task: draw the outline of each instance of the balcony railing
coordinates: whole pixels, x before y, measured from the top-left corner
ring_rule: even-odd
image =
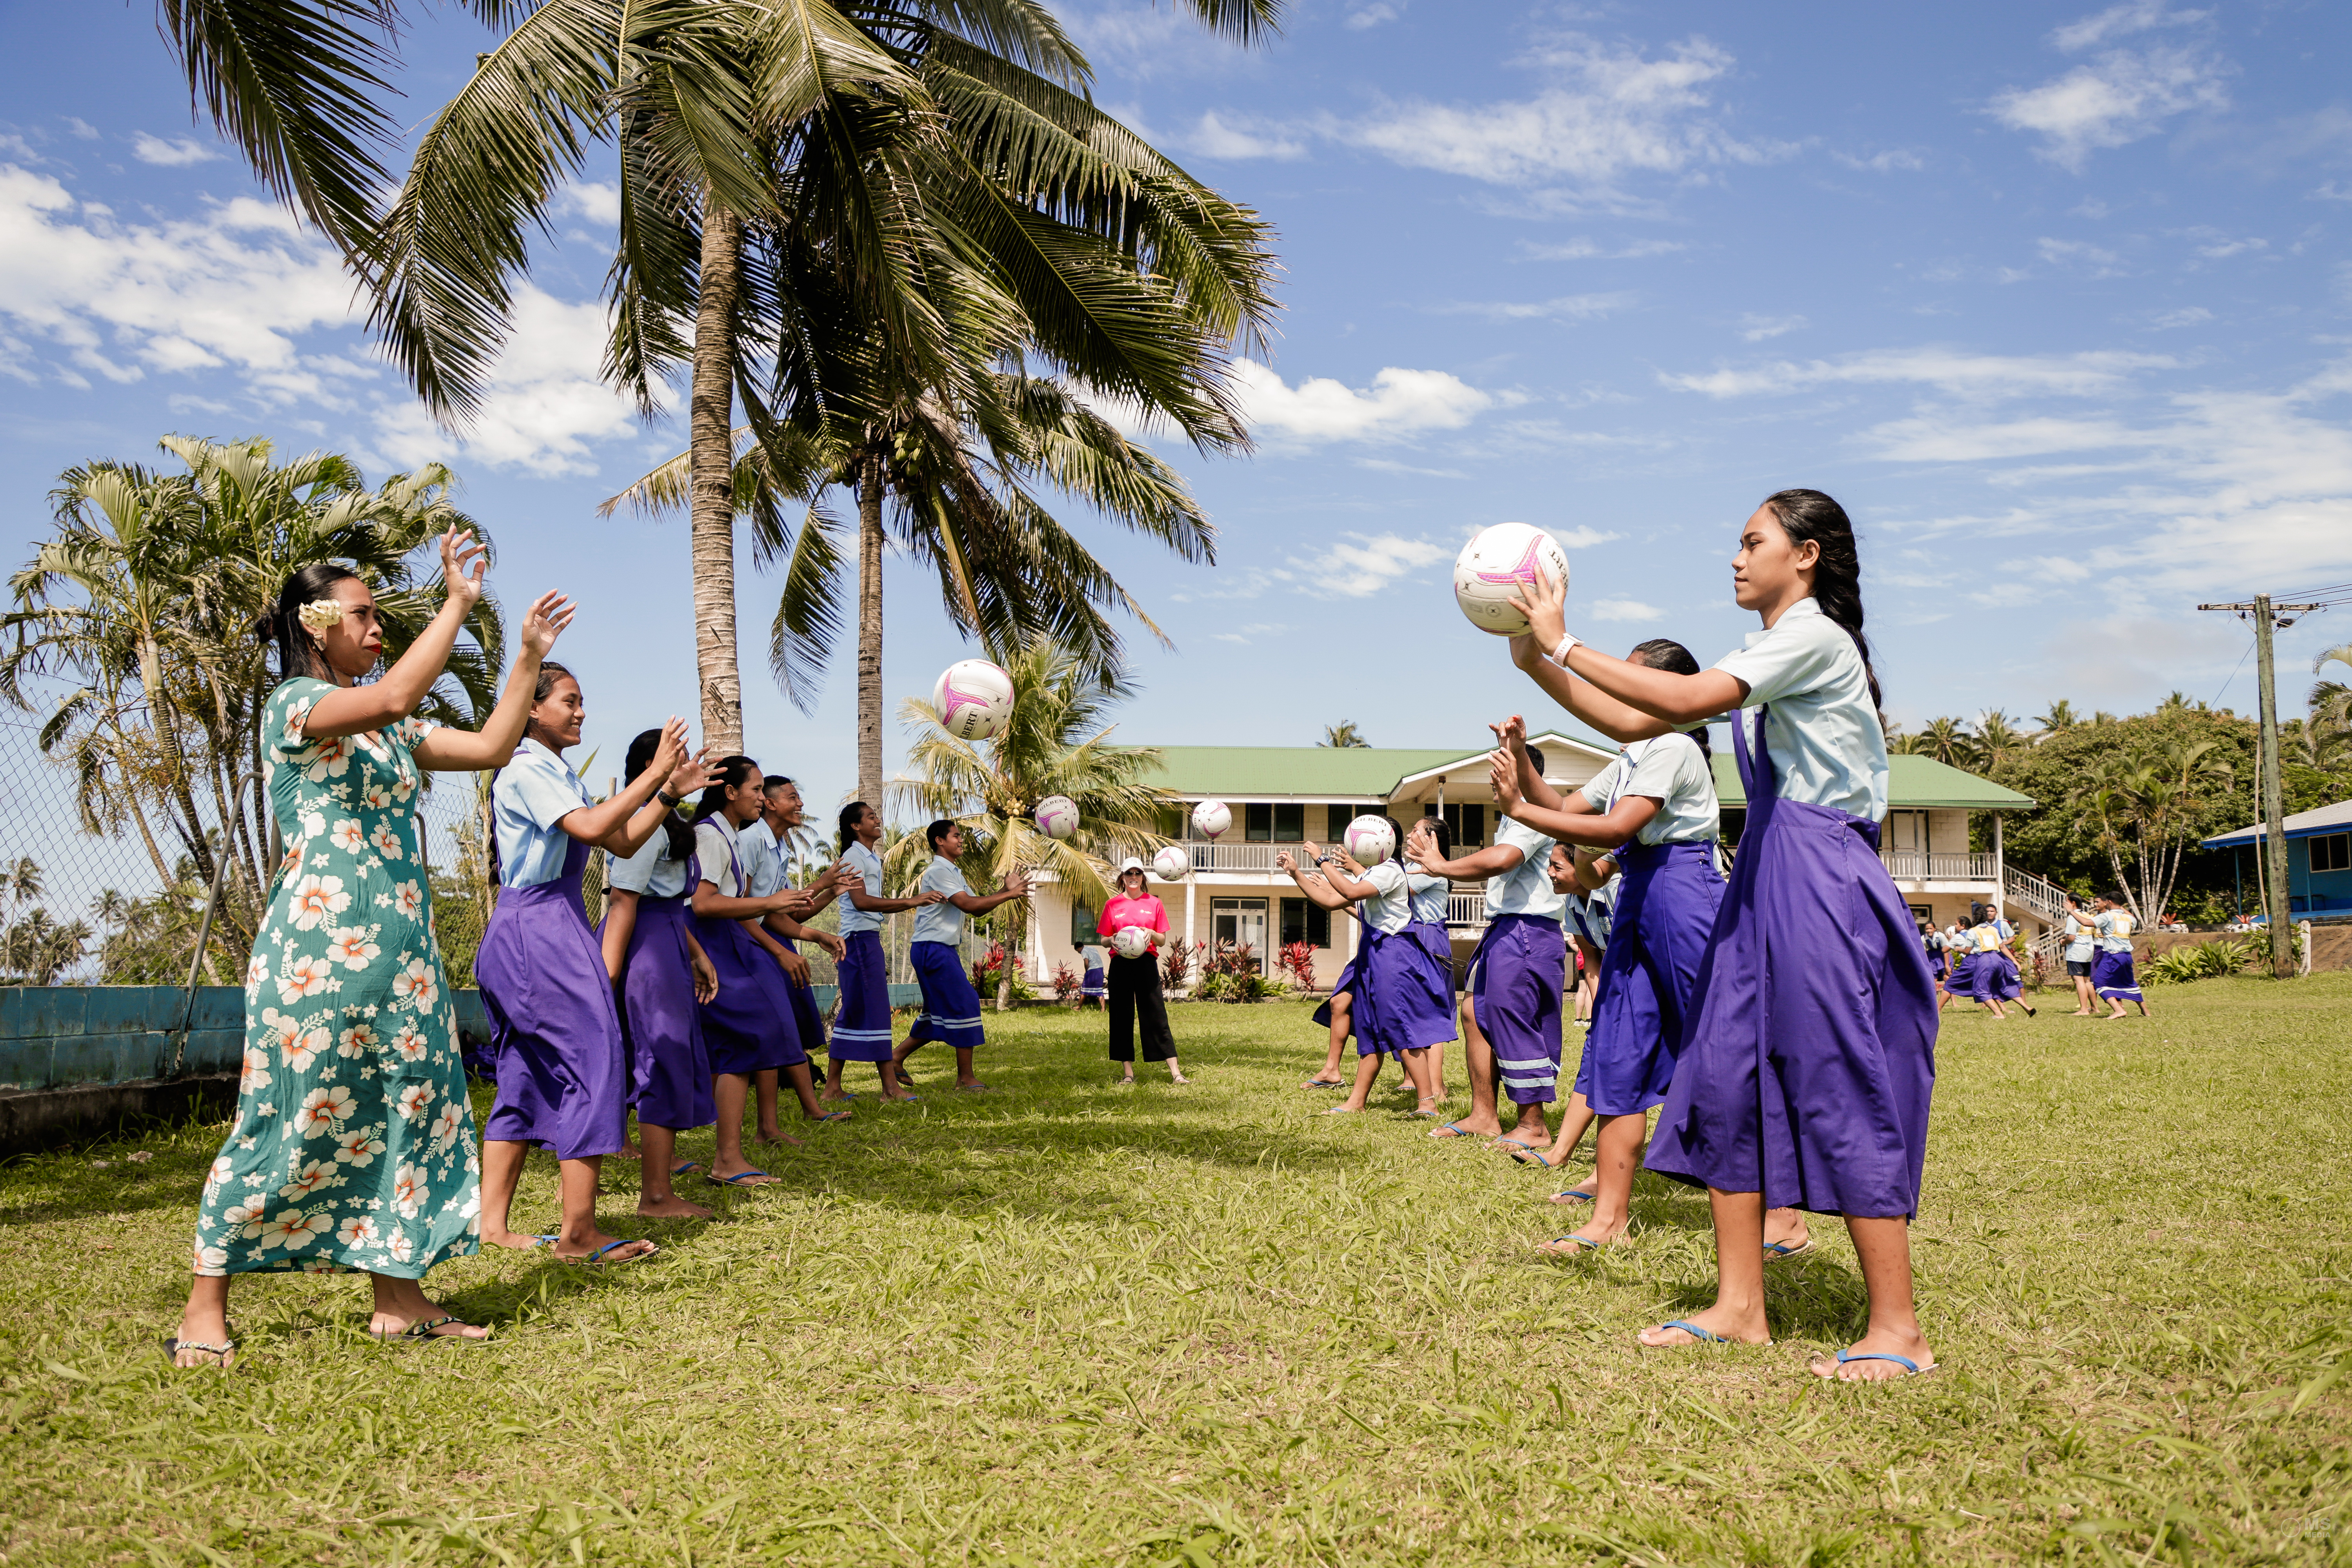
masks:
[[[1276,872],[1275,856],[1287,849],[1296,858],[1301,847],[1297,843],[1286,843],[1215,841],[1189,839],[1180,842],[1196,872]]]
[[[1996,856],[1962,852],[1925,852],[1904,849],[1882,849],[1879,856],[1893,877],[1899,880],[1928,880],[1992,882],[1996,876]]]
[[[1484,927],[1486,919],[1484,891],[1475,890],[1465,891],[1457,889],[1449,895],[1446,918],[1449,927]]]

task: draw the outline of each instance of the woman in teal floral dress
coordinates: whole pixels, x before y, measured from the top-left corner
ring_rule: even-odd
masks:
[[[309,565],[289,577],[263,635],[278,644],[282,680],[267,703],[262,735],[272,808],[287,850],[246,974],[246,1043],[237,1117],[204,1187],[194,1252],[194,1282],[179,1332],[165,1347],[178,1366],[226,1365],[233,1360],[226,1314],[229,1278],[252,1271],[366,1271],[374,1286],[372,1331],[383,1336],[485,1337],[436,1308],[418,1282],[434,1264],[477,1250],[479,1161],[449,991],[434,928],[430,884],[414,817],[421,769],[472,771],[503,765],[522,732],[539,666],[572,613],[560,595],[547,595],[530,607],[505,692],[479,734],[441,728],[415,717],[484,587],[484,549],[455,529],[439,541],[446,597],[434,621],[379,681],[355,685],[379,664],[383,640],[373,594],[352,572],[330,563]]]

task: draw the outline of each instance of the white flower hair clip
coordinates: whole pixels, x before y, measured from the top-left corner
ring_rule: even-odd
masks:
[[[347,612],[338,600],[331,598],[321,598],[306,603],[299,607],[299,616],[301,625],[314,632],[324,632],[339,625]]]

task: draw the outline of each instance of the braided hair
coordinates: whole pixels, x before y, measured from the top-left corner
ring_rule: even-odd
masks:
[[[331,598],[334,584],[359,576],[355,571],[334,562],[316,562],[298,569],[286,578],[273,608],[256,617],[251,628],[259,642],[277,645],[279,681],[303,677],[332,679],[319,647],[299,618],[302,606],[316,600]]]
[[[1882,689],[1872,664],[1870,646],[1864,631],[1864,613],[1860,589],[1858,554],[1853,526],[1843,508],[1825,493],[1807,489],[1790,489],[1771,494],[1763,504],[1770,509],[1792,544],[1817,543],[1820,552],[1814,571],[1813,595],[1823,615],[1847,632],[1862,658],[1874,708],[1883,708]]]
[[[1633,648],[1630,656],[1631,661],[1662,671],[1688,676],[1701,674],[1701,668],[1696,658],[1683,644],[1668,638],[1654,638],[1643,642]],[[1711,759],[1711,747],[1706,728],[1704,724],[1687,732],[1704,755]]]
[[[663,731],[656,729],[643,731],[631,742],[625,757],[625,780],[633,782],[650,766],[660,748]],[[695,842],[692,828],[673,810],[664,813],[662,826],[671,858],[683,867],[693,854]]]

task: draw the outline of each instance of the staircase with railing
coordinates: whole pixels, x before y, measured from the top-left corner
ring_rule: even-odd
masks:
[[[2064,899],[2065,889],[2046,880],[2010,867],[2005,868],[2003,900],[2017,904],[2046,924],[2055,924],[2062,921],[2065,914]]]

